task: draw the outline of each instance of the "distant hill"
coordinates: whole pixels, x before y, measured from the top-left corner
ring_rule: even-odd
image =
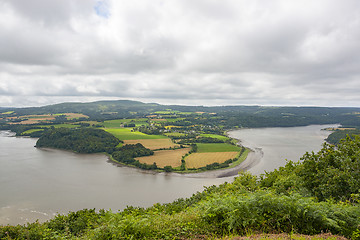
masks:
[[[122,100],[116,101],[102,101],[92,102],[86,103],[74,102],[63,103],[38,107],[16,108],[12,109],[19,115],[38,114],[51,114],[72,112],[75,113],[81,113],[89,116],[94,119],[123,118],[128,117],[132,115],[137,115],[139,111],[142,113],[153,109],[157,109],[158,104],[149,104],[136,101]]]
[[[334,107],[281,107],[259,106],[216,106],[212,107],[198,106],[168,105],[163,105],[155,103],[145,103],[137,101],[123,100],[117,100],[115,101],[101,101],[85,103],[75,102],[62,103],[40,107],[14,108],[0,108],[0,112],[15,111],[17,116],[32,114],[52,114],[72,112],[85,114],[94,120],[101,120],[123,118],[143,117],[148,114],[169,109],[182,112],[200,112],[216,114],[216,117],[202,119],[205,121],[211,121],[219,123],[228,128],[237,127],[280,127],[301,126],[313,124],[334,124],[338,123],[350,127],[360,127],[360,108]]]

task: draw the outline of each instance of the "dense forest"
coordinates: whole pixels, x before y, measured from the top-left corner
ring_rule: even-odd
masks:
[[[341,139],[343,139],[349,136],[352,138],[355,136],[353,135],[360,135],[360,129],[346,129],[344,130],[337,130],[333,132],[328,136],[326,140],[327,142],[332,144],[337,145],[340,143]]]
[[[299,162],[289,162],[283,167],[258,177],[246,172],[240,173],[233,182],[205,188],[204,192],[199,192],[186,199],[179,199],[169,204],[156,204],[148,208],[129,207],[118,213],[102,210],[86,209],[64,215],[59,215],[44,223],[35,222],[26,225],[8,226],[0,226],[0,239],[156,239],[206,239],[226,236],[247,235],[255,233],[287,233],[291,236],[296,233],[307,234],[311,235],[321,233],[328,232],[354,239],[360,239],[360,138],[356,136],[352,139],[348,137],[340,142],[337,147],[325,143],[322,149],[317,153],[306,153]]]
[[[45,147],[62,149],[69,150],[80,153],[88,153],[107,152],[112,151],[118,145],[120,141],[115,137],[111,134],[100,129],[88,128],[73,129],[65,128],[59,128],[55,129],[51,129],[44,132],[38,140],[35,147]]]

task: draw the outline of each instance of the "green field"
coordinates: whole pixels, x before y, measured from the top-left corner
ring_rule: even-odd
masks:
[[[10,111],[6,112],[0,113],[6,115],[14,113],[14,111]]]
[[[123,119],[111,120],[105,121],[103,125],[107,128],[120,128],[120,125],[125,124],[134,123],[136,127],[144,125],[146,126],[148,125],[147,120],[146,118],[143,118],[139,119]]]
[[[177,114],[184,115],[188,115],[195,114],[197,113],[191,112],[180,112]]]
[[[198,153],[211,152],[225,152],[240,151],[241,149],[237,146],[225,143],[197,143],[198,150],[197,151]]]
[[[146,139],[163,139],[168,137],[161,135],[149,135],[139,132],[133,132],[132,133],[131,128],[105,128],[104,130],[112,134],[116,137],[121,140],[127,140]]]
[[[29,130],[22,132],[21,135],[25,135],[29,134],[33,132],[39,131],[43,131],[45,129],[29,129]]]
[[[228,137],[220,135],[214,134],[200,134],[201,137],[209,137],[219,139],[225,141],[229,139]]]
[[[167,118],[167,120],[166,118],[167,122],[171,123],[172,122],[180,121],[186,119],[184,118]]]

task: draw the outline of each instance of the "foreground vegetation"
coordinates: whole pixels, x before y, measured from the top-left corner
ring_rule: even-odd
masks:
[[[204,239],[221,237],[229,235],[249,235],[253,233],[261,233],[316,234],[327,232],[354,239],[360,239],[360,173],[360,137],[352,139],[348,137],[336,147],[327,144],[317,153],[306,153],[298,163],[289,162],[283,167],[258,177],[246,172],[239,175],[233,182],[206,188],[203,192],[199,192],[186,199],[179,199],[169,204],[156,204],[149,208],[128,207],[117,213],[101,210],[97,212],[93,209],[86,209],[64,215],[59,215],[44,223],[35,222],[26,225],[4,226],[0,227],[0,239]]]

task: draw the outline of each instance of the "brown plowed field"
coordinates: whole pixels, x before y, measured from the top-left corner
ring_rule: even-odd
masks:
[[[166,166],[178,167],[181,166],[181,162],[182,156],[183,156],[191,150],[190,148],[180,148],[182,149],[170,150],[166,150],[156,151],[155,150],[154,155],[150,156],[135,158],[138,160],[142,163],[145,163],[150,165],[156,162],[157,166],[162,168]]]
[[[222,163],[229,159],[233,159],[237,156],[239,152],[207,152],[203,153],[193,153],[191,154],[185,159],[187,168],[197,168],[204,167],[209,164],[216,163],[214,162],[221,163]]]

